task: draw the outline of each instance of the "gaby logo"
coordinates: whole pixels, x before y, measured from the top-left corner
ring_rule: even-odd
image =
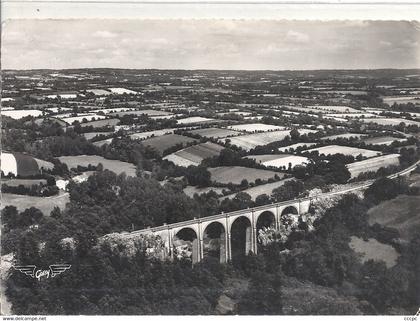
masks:
[[[42,277],[46,278],[46,279],[51,277],[52,278],[60,274],[69,269],[70,269],[71,265],[67,264],[53,264],[55,265],[50,265],[48,270],[37,269],[35,265],[31,265],[13,266],[14,269],[19,271],[40,281]]]

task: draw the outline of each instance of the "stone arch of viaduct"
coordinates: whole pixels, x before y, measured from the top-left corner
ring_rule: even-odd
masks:
[[[174,242],[177,234],[181,231],[186,229],[190,229],[195,232],[195,238],[192,242],[192,260],[194,264],[200,261],[204,258],[204,237],[207,227],[213,223],[218,223],[224,228],[220,240],[220,262],[226,262],[232,259],[232,227],[235,221],[242,217],[246,218],[249,222],[249,226],[246,231],[246,237],[245,254],[250,252],[257,253],[257,222],[263,213],[268,213],[274,217],[273,225],[278,230],[282,224],[281,219],[282,215],[292,213],[300,215],[308,212],[310,204],[310,198],[307,199],[299,199],[252,208],[200,218],[182,222],[170,224],[166,224],[162,226],[132,232],[127,234],[133,237],[133,234],[148,234],[152,233],[161,237],[164,242],[167,256],[173,256]]]

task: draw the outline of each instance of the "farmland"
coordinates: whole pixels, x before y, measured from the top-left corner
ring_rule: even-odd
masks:
[[[184,124],[189,125],[187,124],[203,123],[207,123],[216,122],[217,120],[211,118],[203,117],[188,117],[186,118],[178,119],[177,122],[179,124]]]
[[[278,151],[281,152],[290,152],[292,150],[296,150],[294,149],[301,148],[306,149],[314,145],[316,145],[316,143],[296,143],[298,144],[294,144],[283,147],[278,148]]]
[[[190,133],[200,135],[201,137],[214,138],[223,138],[231,136],[237,136],[242,134],[236,131],[223,128],[203,128],[205,129],[201,129],[191,130]]]
[[[36,158],[26,154],[18,153],[13,153],[1,152],[1,169],[6,176],[8,173],[12,173],[14,175],[19,175],[23,177],[28,176],[40,174],[43,169],[47,170],[51,170],[53,168],[53,164],[49,162]]]
[[[351,107],[345,106],[328,106],[317,105],[313,106],[309,106],[309,108],[315,109],[319,109],[323,111],[331,111],[339,113],[355,113],[359,112],[359,110]]]
[[[187,167],[191,165],[198,166],[204,159],[213,157],[218,156],[223,148],[222,146],[209,142],[201,144],[194,145],[173,153],[165,157],[166,160],[170,161],[179,166]]]
[[[258,163],[268,167],[284,168],[287,169],[290,165],[292,168],[297,165],[305,165],[310,161],[307,157],[285,154],[277,154],[279,155],[272,154],[267,155],[250,155],[246,157],[254,160]]]
[[[42,184],[46,185],[47,183],[48,182],[44,179],[2,179],[1,182],[1,184],[7,184],[8,186],[12,186],[16,187],[17,186],[22,185],[26,187],[29,187],[33,185]]]
[[[347,168],[351,174],[352,177],[357,177],[360,173],[372,171],[370,172],[376,172],[379,168],[383,167],[387,167],[391,165],[395,166],[399,165],[399,154],[387,154],[389,155],[384,155],[370,158],[365,160],[359,161],[354,162],[346,165]]]
[[[239,125],[228,126],[228,129],[235,130],[235,131],[254,132],[263,132],[280,130],[284,130],[285,128],[286,127],[279,126],[269,125],[258,123],[253,123],[249,124],[245,124]]]
[[[236,166],[229,166],[227,167],[217,167],[208,169],[211,174],[211,180],[218,183],[226,184],[231,183],[235,184],[239,184],[245,179],[249,182],[253,182],[258,179],[267,180],[275,177],[275,174],[281,178],[283,175],[279,173],[273,171],[251,168]]]
[[[197,140],[195,139],[180,135],[174,134],[167,134],[169,135],[164,135],[162,136],[149,138],[145,140],[141,141],[144,146],[148,146],[154,149],[161,154],[166,150],[179,144],[181,144],[185,146],[186,144],[191,143],[197,142]]]
[[[400,124],[400,123],[404,123],[407,125],[415,125],[419,126],[420,124],[419,122],[411,120],[399,118],[363,118],[359,120],[363,121],[362,122],[378,124],[379,125],[383,125],[396,126]]]
[[[393,96],[383,97],[384,104],[385,103],[389,105],[393,105],[395,103],[401,104],[402,103],[407,103],[420,104],[420,96],[416,95],[409,95],[405,96]]]
[[[69,169],[73,168],[77,168],[78,165],[86,167],[90,164],[95,166],[101,163],[104,169],[107,169],[117,174],[120,174],[124,172],[129,176],[136,176],[136,168],[134,164],[119,161],[117,160],[112,160],[106,159],[100,156],[92,155],[80,155],[76,156],[63,156],[59,157],[60,161],[68,166]]]
[[[322,154],[327,155],[331,155],[339,153],[345,155],[349,155],[355,157],[360,154],[364,157],[373,157],[381,154],[380,152],[364,149],[345,146],[333,145],[330,145],[322,147],[307,150],[309,153],[314,151],[318,151],[320,155]]]
[[[331,117],[335,117],[340,118],[338,117],[347,118],[360,118],[371,117],[375,117],[375,114],[369,113],[364,113],[358,112],[360,113],[347,113],[343,114],[339,113],[330,113],[325,116]]]
[[[113,134],[113,132],[90,132],[86,133],[83,133],[83,136],[88,140],[90,140],[96,137],[101,136],[109,136]]]
[[[328,136],[321,138],[321,140],[333,140],[343,138],[345,139],[358,138],[366,137],[367,135],[366,134],[350,133],[343,133],[345,134],[340,134]]]
[[[3,115],[1,116],[6,116],[10,117],[14,119],[18,119],[29,116],[36,117],[38,117],[42,115],[42,111],[38,110],[2,110],[1,114]]]
[[[168,112],[155,110],[139,110],[131,109],[133,110],[124,111],[120,111],[115,113],[111,113],[110,115],[115,116],[121,116],[119,117],[126,115],[146,115],[151,117],[152,116],[162,116],[173,115],[173,114]]]
[[[293,178],[288,178],[286,179],[282,179],[282,180],[271,183],[264,184],[248,188],[242,191],[242,192],[246,193],[250,195],[252,200],[255,201],[258,196],[263,194],[270,195],[271,195],[273,190],[281,186],[286,182],[295,179]],[[222,200],[226,198],[230,198],[231,199],[233,198],[238,194],[236,193],[219,198]]]
[[[65,121],[66,123],[71,125],[72,124],[77,121],[77,122],[81,123],[82,122],[86,123],[86,122],[104,119],[107,117],[105,116],[94,114],[87,114],[85,115],[84,115],[72,117],[61,118],[61,120]]]
[[[399,231],[403,239],[408,240],[412,238],[420,229],[420,196],[416,195],[415,196],[401,195],[394,199],[382,203],[370,209],[368,213],[369,215],[369,223],[371,224],[378,223],[385,226],[395,228]]]
[[[175,129],[168,128],[168,129],[157,130],[144,132],[135,133],[130,135],[131,138],[133,139],[137,139],[142,140],[147,138],[154,137],[162,136],[167,134],[171,134],[173,133]]]
[[[361,254],[361,258],[363,262],[370,260],[380,261],[384,261],[387,267],[390,268],[396,265],[399,254],[392,246],[387,244],[383,244],[379,242],[375,239],[371,238],[366,241],[358,237],[352,236],[349,246],[357,253]]]
[[[287,136],[289,136],[290,132],[291,131],[287,130],[282,131],[276,131],[264,133],[259,133],[239,136],[235,137],[220,139],[220,141],[226,142],[229,138],[230,144],[235,145],[245,150],[250,150],[258,146],[265,145],[269,144],[269,143],[284,139]]]
[[[119,119],[111,118],[107,118],[109,119],[104,119],[93,121],[92,121],[85,123],[80,123],[81,127],[86,127],[91,126],[95,128],[109,126],[114,126],[119,124],[120,120]]]
[[[94,142],[93,141],[93,145],[100,147],[106,144],[110,144],[112,142],[113,138],[110,138],[102,140]]]
[[[407,140],[404,138],[397,138],[389,136],[380,136],[382,137],[377,137],[367,138],[362,140],[365,144],[370,145],[388,145],[392,144],[393,141],[403,142]]]
[[[64,192],[60,192],[60,194],[56,196],[46,197],[31,196],[6,193],[2,193],[2,197],[1,208],[8,206],[15,206],[19,211],[23,211],[28,208],[32,207],[36,207],[42,211],[44,215],[49,215],[50,213],[56,206],[63,210],[66,204],[70,201],[69,194]]]
[[[136,94],[136,92],[132,90],[124,88],[116,87],[111,87],[113,88],[108,88],[108,89],[111,93],[120,95],[125,94]]]

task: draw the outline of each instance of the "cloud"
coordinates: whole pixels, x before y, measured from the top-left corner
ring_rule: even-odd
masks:
[[[286,40],[290,42],[300,43],[305,44],[303,43],[307,43],[310,41],[310,37],[306,34],[299,32],[291,30],[289,30],[286,35]]]
[[[231,20],[227,21],[203,20],[93,20],[71,20],[43,21],[37,20],[11,21],[3,31],[1,63],[5,69],[102,67],[133,68],[192,69],[313,69],[330,68],[334,69],[349,68],[420,68],[420,35],[417,24],[405,22],[355,22],[277,21],[243,21]]]
[[[99,30],[94,33],[93,36],[100,38],[114,38],[118,36],[117,34],[106,30]]]
[[[392,43],[388,41],[381,40],[379,43],[380,45],[384,47],[388,47],[392,46]]]

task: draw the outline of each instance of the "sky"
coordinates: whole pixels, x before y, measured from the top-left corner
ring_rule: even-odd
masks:
[[[338,69],[413,68],[420,68],[420,23],[399,21],[332,21],[244,20],[137,20],[131,19],[109,20],[9,20],[3,24],[1,61],[3,69],[53,69],[106,67],[110,68],[157,69],[201,69],[276,70]]]

